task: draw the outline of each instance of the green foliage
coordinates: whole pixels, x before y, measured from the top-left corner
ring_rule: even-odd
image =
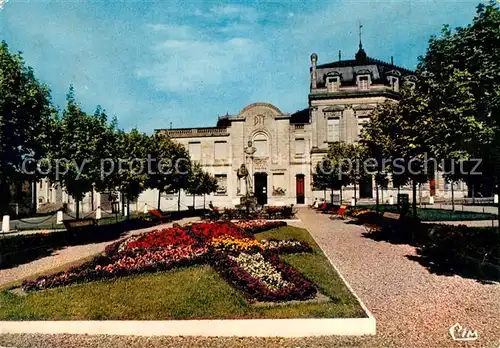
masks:
[[[32,171],[34,166],[23,167],[23,161],[27,158],[39,159],[43,157],[47,149],[47,144],[51,144],[51,128],[53,109],[50,103],[50,92],[47,86],[37,80],[32,69],[26,66],[21,54],[10,53],[6,42],[1,42],[0,47],[0,154],[1,159],[0,166],[0,194],[2,198],[0,209],[5,211],[10,195],[9,184],[20,183],[25,180],[36,180],[35,172],[31,175],[22,169]]]

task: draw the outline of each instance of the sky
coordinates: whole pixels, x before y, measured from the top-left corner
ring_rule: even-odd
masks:
[[[352,59],[358,48],[358,26],[361,21],[363,46],[369,56],[387,61],[393,56],[395,64],[411,69],[416,67],[419,55],[425,54],[430,36],[439,34],[443,24],[448,24],[453,28],[466,25],[472,21],[479,0],[395,1],[384,0],[302,1],[296,0],[274,1],[195,1],[153,0],[49,1],[6,0],[0,13],[0,39],[6,41],[12,53],[21,51],[27,65],[33,67],[36,77],[51,88],[52,102],[63,110],[69,85],[74,85],[77,100],[87,113],[93,113],[97,105],[101,105],[110,116],[116,116],[120,127],[127,130],[136,127],[147,133],[159,128],[173,128],[214,126],[219,115],[236,114],[248,104],[256,102],[269,102],[287,114],[306,108],[308,103],[310,55],[314,52],[318,54],[318,65],[337,60],[340,49],[343,59]]]

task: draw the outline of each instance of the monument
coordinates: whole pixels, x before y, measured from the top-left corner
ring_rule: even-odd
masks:
[[[248,146],[244,149],[245,157],[245,161],[250,169],[249,171],[246,164],[241,164],[241,165],[237,172],[238,182],[238,186],[237,190],[238,194],[243,195],[240,199],[240,206],[246,206],[247,212],[254,211],[257,205],[257,200],[254,195],[252,182],[253,174],[253,160],[256,149],[253,145],[252,141],[248,141]],[[242,193],[241,184],[242,179],[244,181],[245,193]]]

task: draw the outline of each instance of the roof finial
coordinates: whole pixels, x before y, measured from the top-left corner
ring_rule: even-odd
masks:
[[[341,60],[341,51],[340,49],[338,55],[339,59],[339,63]]]
[[[359,21],[359,49],[362,49],[362,27],[363,27],[361,23],[361,21]]]

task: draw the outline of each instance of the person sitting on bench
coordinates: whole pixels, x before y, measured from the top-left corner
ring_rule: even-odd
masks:
[[[218,208],[214,207],[212,201],[209,202],[209,207],[211,211],[210,214],[214,219],[218,219],[220,216],[220,212],[219,214]]]

